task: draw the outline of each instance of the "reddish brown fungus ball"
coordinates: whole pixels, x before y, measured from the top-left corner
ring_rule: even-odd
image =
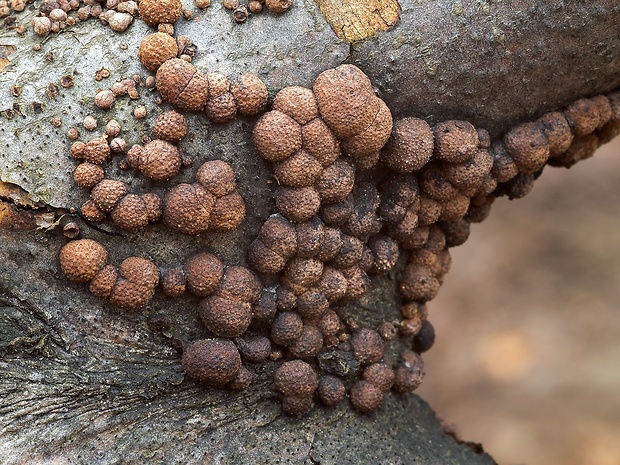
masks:
[[[206,161],[198,170],[196,176],[196,181],[204,187],[209,192],[217,197],[221,197],[232,193],[235,189],[235,175],[230,165],[222,160]]]
[[[92,279],[105,265],[108,259],[108,253],[104,247],[96,241],[89,239],[81,239],[72,241],[64,245],[60,250],[59,259],[62,272],[69,279],[76,282],[86,282]]]
[[[207,339],[194,342],[184,350],[182,358],[182,363],[188,375],[195,380],[206,384],[220,386],[232,382],[237,376],[241,368],[241,361],[239,353],[234,344],[230,340],[214,339]]]
[[[355,358],[363,365],[379,362],[383,358],[384,348],[384,342],[380,335],[375,331],[367,328],[363,328],[353,334],[350,340],[351,345]]]
[[[155,132],[158,138],[170,142],[175,143],[186,137],[188,130],[188,124],[186,118],[181,114],[172,110],[163,113],[158,116],[155,123]]]
[[[283,312],[278,314],[273,323],[271,329],[271,338],[276,345],[287,346],[291,344],[301,335],[303,327],[303,323],[300,316],[294,312]]]
[[[201,301],[199,308],[199,313],[202,321],[208,329],[216,335],[221,337],[230,338],[241,336],[246,331],[250,324],[252,311],[251,305],[247,303],[221,297],[217,295],[212,295]]]
[[[313,93],[311,89],[298,86],[292,86],[284,88],[277,93],[273,102],[273,109],[280,111],[286,114],[297,121],[300,125],[304,125],[318,116],[318,107]]]
[[[319,379],[318,390],[319,396],[321,400],[325,405],[332,406],[344,400],[346,393],[346,388],[343,382],[335,376],[327,375],[322,377]]]
[[[240,75],[230,86],[230,91],[234,98],[239,112],[243,115],[252,116],[262,112],[266,105],[268,98],[268,92],[266,87],[262,80],[257,76],[253,74],[248,73]]]
[[[198,184],[193,185],[182,183],[172,188],[166,195],[165,204],[163,215],[164,221],[168,226],[182,233],[193,235],[207,231],[209,227],[210,217],[212,211],[215,204],[216,198]]]
[[[475,128],[471,123],[464,121],[451,120],[439,123],[434,127],[435,143],[434,155],[438,159],[444,161],[455,163],[460,163],[472,157],[478,148],[479,143],[478,134]]]
[[[253,131],[253,141],[257,151],[261,157],[268,161],[273,162],[283,161],[301,148],[302,144],[302,134],[300,125],[294,119],[282,112],[275,110],[267,113],[258,120]]]
[[[188,289],[194,294],[200,296],[208,296],[215,292],[219,285],[224,272],[224,267],[221,261],[211,253],[201,253],[194,256],[187,261],[184,268]]]
[[[376,410],[380,407],[383,400],[383,392],[375,385],[367,381],[358,381],[351,387],[350,394],[351,405],[357,410],[363,413],[367,413]]]
[[[318,387],[318,379],[316,374],[312,367],[306,362],[299,360],[285,362],[277,368],[274,374],[274,388],[285,396],[294,396],[307,397],[312,395]]]
[[[74,172],[74,179],[77,185],[82,188],[91,189],[101,181],[104,179],[104,171],[102,167],[92,163],[86,162],[78,165]]]
[[[316,189],[312,187],[304,187],[300,188],[282,187],[278,192],[276,196],[276,208],[286,218],[293,222],[302,222],[307,221],[318,212],[321,205],[321,201],[320,196]]]
[[[138,59],[148,70],[154,72],[167,60],[176,57],[178,53],[178,47],[175,39],[167,33],[161,32],[156,32],[143,38],[140,44],[138,52]]]
[[[159,139],[155,139],[144,146],[139,157],[138,167],[141,173],[146,177],[154,181],[167,181],[179,172],[181,165],[181,157],[177,148],[169,142]]]
[[[182,5],[181,0],[141,0],[139,4],[139,15],[148,25],[153,26],[162,23],[174,23],[180,18],[182,10]]]

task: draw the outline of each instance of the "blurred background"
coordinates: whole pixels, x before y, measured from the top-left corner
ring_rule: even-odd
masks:
[[[600,148],[593,158],[580,162],[571,169],[547,168],[529,195],[519,200],[498,199],[489,218],[482,224],[473,225],[470,239],[462,246],[452,249],[452,267],[438,296],[429,306],[429,317],[438,332],[435,346],[425,356],[427,375],[418,392],[446,422],[454,424],[458,433],[464,440],[479,442],[502,465],[620,465],[620,137]]]

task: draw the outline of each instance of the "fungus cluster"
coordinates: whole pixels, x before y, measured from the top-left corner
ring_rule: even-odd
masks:
[[[444,121],[433,125],[412,116],[394,121],[388,106],[376,96],[368,76],[351,64],[321,72],[311,88],[289,86],[276,93],[271,110],[258,119],[252,135],[257,154],[272,165],[277,187],[274,212],[264,223],[248,250],[247,261],[255,272],[243,266],[227,265],[205,250],[180,263],[160,270],[150,259],[129,256],[115,268],[103,246],[87,238],[69,242],[60,250],[60,268],[68,279],[89,285],[90,293],[128,311],[146,307],[158,287],[167,298],[192,293],[197,313],[208,335],[183,347],[182,363],[189,377],[204,385],[243,391],[251,385],[255,365],[275,362],[273,389],[280,395],[283,412],[297,416],[307,413],[317,400],[330,407],[348,398],[353,408],[364,413],[379,409],[386,392],[407,393],[417,389],[425,372],[421,354],[432,347],[435,335],[426,304],[436,296],[450,265],[449,249],[467,241],[470,224],[485,220],[496,197],[518,198],[527,194],[545,165],[570,167],[620,132],[620,93],[578,100],[566,108],[512,128],[501,140],[491,141],[488,132],[465,121]],[[209,160],[198,168],[193,183],[178,184],[167,191],[164,201],[155,193],[133,194],[122,181],[106,179],[103,165],[115,154],[127,154],[121,164],[154,183],[165,183],[177,175],[185,161],[177,146],[188,133],[188,122],[181,112],[165,111],[155,121],[156,140],[148,138],[128,149],[117,121],[109,121],[104,135],[71,144],[71,155],[81,161],[73,174],[77,185],[90,191],[90,199],[81,207],[84,218],[101,222],[108,214],[116,225],[132,233],[161,218],[174,231],[192,235],[210,231],[229,231],[238,227],[245,214],[245,203],[238,192],[232,167],[221,160]],[[163,99],[180,111],[202,111],[214,123],[227,123],[238,115],[253,116],[262,113],[268,103],[267,86],[254,74],[243,74],[231,82],[221,72],[202,73],[191,63],[195,50],[189,37],[174,37],[174,22],[183,14],[180,0],[142,0],[136,8],[144,22],[159,29],[143,39],[137,59],[156,76],[147,79],[147,87],[157,88]],[[344,307],[346,303],[361,299],[372,287],[373,277],[389,273],[397,279],[402,301],[400,320],[383,321],[373,328],[361,327]],[[112,106],[116,97],[127,94],[137,99],[136,79],[120,81],[95,95],[95,104],[104,111]],[[290,0],[265,0],[268,9],[279,14],[290,6]],[[250,11],[263,9],[261,0],[249,3]],[[400,351],[397,361],[388,355]],[[277,283],[266,288],[262,282]]]

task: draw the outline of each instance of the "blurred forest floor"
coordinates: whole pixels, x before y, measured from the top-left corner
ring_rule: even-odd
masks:
[[[547,168],[528,197],[510,202],[506,198],[496,201],[490,216],[484,223],[472,226],[472,233],[466,244],[452,250],[453,264],[437,299],[429,303],[430,319],[437,329],[437,343],[425,357],[427,376],[418,393],[427,400],[444,420],[455,425],[463,439],[480,442],[500,465],[616,465],[620,464],[620,138],[599,149],[592,159],[581,162],[570,169]]]

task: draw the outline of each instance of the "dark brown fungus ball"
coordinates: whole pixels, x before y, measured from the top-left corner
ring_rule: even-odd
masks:
[[[432,225],[429,229],[428,239],[425,245],[425,248],[435,253],[439,253],[446,248],[446,236],[443,230],[437,225]]]
[[[211,160],[202,164],[196,173],[196,181],[209,192],[217,197],[221,197],[232,193],[235,189],[235,174],[229,164],[221,160]]]
[[[378,153],[386,143],[390,136],[393,121],[391,113],[388,107],[382,99],[376,99],[380,102],[378,112],[370,125],[362,132],[350,138],[343,140],[341,145],[343,152],[355,159],[362,158]]]
[[[537,121],[548,140],[549,144],[549,153],[550,159],[563,153],[569,148],[574,136],[564,114],[560,112],[549,112],[541,116]]]
[[[157,117],[154,128],[157,138],[174,143],[178,142],[186,136],[188,131],[188,123],[185,117],[176,111],[171,110],[162,113]]]
[[[139,257],[128,257],[120,263],[119,270],[121,276],[131,282],[147,288],[153,288],[159,283],[159,274],[157,268],[153,262],[147,259]]]
[[[353,210],[347,221],[342,228],[344,233],[357,237],[365,242],[369,236],[378,233],[382,226],[376,211],[380,203],[379,193],[374,185],[370,183],[362,183],[356,186],[353,196],[354,201]]]
[[[212,295],[202,300],[199,306],[199,312],[201,320],[207,328],[216,335],[220,337],[231,338],[240,336],[246,331],[250,324],[251,320],[252,309],[250,303],[241,302],[224,298],[217,295]]]
[[[535,174],[533,173],[520,173],[509,181],[502,184],[498,190],[498,195],[506,195],[511,200],[525,197],[534,188]],[[556,163],[559,163],[559,156],[553,159],[553,166],[557,166]]]
[[[212,254],[208,253],[200,253],[190,258],[184,266],[185,275],[189,291],[198,296],[207,296],[213,294],[217,289],[224,273],[224,268],[222,262]]]
[[[298,417],[303,415],[309,412],[313,408],[314,404],[312,396],[301,396],[291,395],[289,396],[284,396],[281,400],[281,407],[283,412],[289,415]],[[272,2],[283,1],[291,2],[291,0],[267,0]]]
[[[178,267],[166,269],[161,271],[160,284],[164,294],[170,297],[178,297],[184,294],[187,286],[186,277],[183,268]]]
[[[376,410],[380,407],[383,400],[383,393],[377,386],[367,381],[358,381],[351,387],[350,394],[350,401],[353,408],[363,413],[367,413]]]
[[[482,182],[485,176],[490,173],[493,166],[493,158],[489,151],[484,149],[479,149],[473,157],[461,163],[453,164],[447,164],[443,167],[447,179],[463,193],[468,192],[473,188],[474,191]]]
[[[230,90],[235,100],[238,110],[242,115],[251,116],[255,115],[263,111],[267,103],[268,97],[268,91],[265,84],[256,74],[247,73],[241,75],[231,83]]]
[[[549,157],[549,143],[541,125],[533,122],[529,122],[517,126],[512,129],[504,136],[503,141],[510,156],[516,164],[520,172],[525,173],[532,173],[541,169],[545,164]]]
[[[254,303],[260,298],[262,290],[262,284],[254,274],[247,268],[240,266],[230,266],[225,268],[222,279],[221,279],[216,293],[221,297],[231,300],[248,303]]]
[[[281,187],[276,195],[276,208],[284,217],[293,222],[302,222],[307,221],[318,212],[321,205],[321,200],[319,194],[315,188],[311,187],[294,188],[288,187]]]
[[[566,107],[566,108],[563,112],[576,137],[582,137],[591,134],[599,126],[600,118],[599,107],[593,99],[584,99],[577,100]]]
[[[341,153],[339,143],[335,136],[322,119],[317,118],[302,126],[301,130],[303,145],[303,149],[316,158],[321,163],[323,167],[327,167],[336,161],[339,157]]]
[[[147,178],[154,181],[166,181],[173,177],[179,172],[181,165],[181,157],[177,148],[169,142],[159,139],[155,139],[144,146],[139,157],[138,166],[139,171]]]
[[[395,171],[407,173],[420,170],[429,161],[433,154],[434,144],[434,138],[433,133],[429,125],[423,120],[416,118],[404,118],[395,122],[392,132],[384,151],[384,161],[389,168]]]
[[[436,124],[433,129],[435,140],[434,154],[437,159],[448,162],[455,163],[460,163],[470,158],[476,153],[479,143],[478,134],[476,129],[471,123],[464,121],[450,120]]]
[[[386,363],[374,363],[366,368],[363,373],[363,379],[373,384],[383,392],[389,392],[394,382],[395,374],[391,366]]]
[[[356,266],[343,269],[342,271],[347,281],[347,286],[344,298],[346,300],[356,300],[362,297],[368,290],[370,286],[370,280],[366,273],[360,268]]]
[[[419,181],[421,190],[426,196],[439,201],[448,201],[455,196],[458,191],[450,182],[446,177],[446,173],[442,165],[436,162],[431,162],[424,167],[420,173]],[[470,157],[474,155],[472,153]]]
[[[247,368],[242,365],[237,375],[228,385],[229,388],[235,391],[242,391],[248,389],[251,385],[253,381],[254,376]]]
[[[459,193],[450,200],[446,202],[441,202],[442,211],[439,219],[443,221],[454,221],[463,218],[466,214],[469,208],[470,202],[470,198],[467,196]]]
[[[288,312],[292,310],[296,307],[297,301],[297,297],[292,291],[281,285],[276,288],[276,298],[277,310],[283,312]]]
[[[307,360],[313,359],[323,347],[323,336],[319,329],[313,326],[308,325],[304,325],[300,335],[288,348],[290,356],[296,358]]]
[[[105,265],[92,279],[89,284],[89,291],[97,297],[107,299],[111,293],[112,289],[118,278],[118,270],[112,265]]]
[[[328,309],[318,322],[318,329],[320,330],[324,337],[333,336],[337,335],[341,329],[341,325],[340,318],[334,310]]]
[[[415,250],[410,253],[408,258],[410,264],[428,268],[433,276],[437,276],[441,270],[441,264],[440,260],[438,256],[435,252],[427,249],[418,249],[420,250]]]
[[[317,253],[316,258],[324,262],[331,261],[338,253],[342,245],[342,237],[340,229],[329,227],[324,228],[323,240]]]
[[[307,259],[296,257],[287,263],[284,273],[286,280],[305,287],[309,287],[315,284],[322,275],[324,267],[323,262],[311,258]]]
[[[363,242],[356,237],[346,234],[341,235],[342,241],[342,245],[338,253],[330,263],[333,266],[340,268],[346,268],[358,264],[361,258],[363,250]]]
[[[323,223],[316,215],[308,221],[296,224],[295,227],[297,239],[297,245],[296,256],[300,258],[314,258],[319,252],[325,239],[325,228]]]
[[[260,363],[266,361],[271,351],[271,342],[269,338],[262,336],[251,336],[245,338],[239,339],[236,341],[239,350],[243,358],[248,361],[255,363]]]
[[[486,129],[482,128],[477,128],[478,137],[479,141],[479,147],[488,149],[490,147],[491,143],[491,137],[489,133]]]
[[[401,355],[402,360],[395,371],[394,390],[401,393],[413,392],[420,384],[424,376],[424,365],[421,357],[413,351],[404,351]]]
[[[407,210],[419,197],[419,189],[416,176],[411,174],[406,174],[402,175],[397,175],[389,176],[382,181],[380,185],[381,197],[381,203],[379,207],[379,213],[382,219],[391,223],[395,223],[402,220]]]
[[[212,95],[207,101],[205,107],[205,115],[213,122],[219,124],[226,123],[233,120],[237,113],[237,107],[233,95],[227,91],[215,96]]]
[[[88,162],[78,164],[74,172],[74,179],[77,185],[82,188],[88,189],[92,188],[104,179],[104,171],[102,167],[98,165]]]
[[[427,242],[429,235],[429,226],[418,226],[413,233],[406,237],[404,240],[400,242],[400,245],[403,249],[408,250],[419,248],[424,246]]]
[[[287,346],[291,344],[301,335],[303,327],[303,323],[300,316],[294,312],[283,312],[278,314],[272,324],[271,331],[271,338],[276,345]]]
[[[236,229],[241,223],[245,217],[245,204],[240,194],[236,192],[217,198],[213,207],[210,217],[209,228],[215,231],[230,231]]]
[[[440,226],[444,233],[447,247],[455,247],[464,244],[470,235],[470,223],[463,219],[458,220],[442,222]]]
[[[319,397],[323,404],[329,406],[333,406],[345,399],[346,393],[346,388],[343,382],[335,376],[329,375],[325,375],[320,378],[318,384],[318,391]]]
[[[286,260],[296,253],[297,247],[297,234],[296,227],[280,215],[275,214],[269,217],[262,226],[259,232],[258,239],[268,247]]]
[[[501,141],[496,141],[492,143],[489,152],[493,158],[493,166],[490,173],[496,178],[497,182],[502,183],[507,182],[514,178],[518,173],[518,168],[514,161],[510,156],[503,142]]]
[[[117,203],[111,213],[111,219],[120,228],[130,231],[136,231],[147,225],[149,221],[146,202],[139,195],[129,194],[122,197]]]
[[[293,119],[284,113],[275,110],[267,113],[258,120],[253,131],[253,141],[257,151],[261,157],[268,161],[273,162],[283,161],[301,148],[302,144],[302,133],[300,125]]]
[[[169,190],[166,196],[163,217],[165,224],[179,232],[186,234],[194,235],[208,230],[209,227],[210,217],[216,198],[198,184],[193,185],[182,183]]]
[[[379,162],[381,158],[381,153],[382,152],[378,151],[371,154],[358,157],[355,159],[355,163],[358,170],[362,171],[366,171],[371,170],[375,168]]]
[[[241,368],[241,361],[239,353],[233,342],[228,340],[216,339],[197,340],[184,350],[182,358],[182,363],[188,375],[197,381],[211,385],[223,385],[231,382],[236,378]]]
[[[596,129],[600,129],[612,119],[614,115],[614,111],[612,105],[612,103],[608,97],[604,95],[597,95],[597,96],[590,98],[598,108],[599,116],[599,123]]]
[[[154,293],[154,288],[144,286],[127,279],[119,278],[113,287],[108,299],[111,304],[117,307],[125,309],[134,310],[144,307],[149,303]]]
[[[255,239],[248,248],[248,254],[247,258],[250,265],[260,273],[271,274],[277,273],[283,269],[286,264],[286,259],[267,246],[260,239]]]
[[[353,209],[353,196],[348,196],[343,201],[327,204],[323,204],[320,209],[319,215],[326,225],[335,227],[339,227],[346,223],[346,222],[352,213]]]
[[[361,364],[366,365],[378,362],[383,358],[384,350],[384,342],[378,332],[368,328],[362,328],[354,333],[351,337],[350,342],[355,357]]]
[[[319,161],[303,149],[296,152],[292,155],[274,166],[274,175],[280,184],[293,187],[305,187],[313,185],[323,170]]]
[[[479,223],[485,220],[489,215],[493,204],[495,200],[495,196],[490,195],[488,196],[479,196],[472,198],[470,206],[466,215],[465,219],[471,223]]]
[[[378,274],[385,273],[394,267],[399,257],[399,248],[398,243],[388,236],[382,235],[378,235],[371,238],[369,242],[369,247],[373,254],[373,266],[372,271]]]
[[[104,247],[96,241],[89,239],[82,239],[69,242],[62,247],[60,251],[59,258],[61,269],[64,275],[69,279],[76,282],[86,282],[92,279],[104,266],[108,259],[108,253]]]
[[[274,388],[279,392],[285,396],[296,396],[305,397],[312,396],[318,387],[318,379],[317,375],[311,366],[306,362],[299,360],[292,360],[281,364],[276,370],[274,374]]]
[[[303,318],[315,320],[319,318],[329,309],[329,302],[320,290],[316,288],[311,288],[304,293],[298,296],[297,301],[297,310]]]
[[[277,305],[276,296],[274,292],[270,290],[264,289],[257,303],[252,307],[252,321],[262,323],[270,323],[275,317],[277,310]]]
[[[576,163],[583,160],[591,157],[599,146],[599,139],[596,133],[581,137],[575,137],[572,143],[566,152],[548,161],[550,166],[570,168]]]
[[[95,164],[101,164],[108,160],[110,156],[110,148],[107,142],[106,136],[101,136],[92,139],[87,142],[84,147],[82,157],[84,161],[89,162]]]
[[[400,293],[406,298],[412,300],[425,302],[433,299],[437,294],[441,286],[430,269],[419,265],[411,264],[406,266],[403,271],[400,283]]]
[[[406,319],[410,319],[417,318],[423,321],[428,318],[428,307],[426,303],[412,301],[405,304],[401,307],[401,313],[402,317]]]
[[[347,280],[341,271],[331,267],[326,266],[320,279],[316,286],[330,303],[343,298],[346,294],[347,290]]]
[[[415,352],[420,353],[425,352],[431,348],[434,343],[435,339],[435,331],[433,326],[428,320],[424,320],[421,327],[420,331],[416,335],[413,342],[413,348]]]
[[[389,228],[389,234],[400,243],[406,241],[415,234],[419,224],[418,212],[411,209],[406,211],[406,212],[402,220]],[[437,216],[439,216],[438,212]]]
[[[384,341],[391,341],[395,339],[398,333],[396,326],[390,322],[384,321],[378,325],[377,331],[380,335]]]
[[[322,118],[340,139],[349,138],[359,134],[369,127],[379,111],[380,100],[375,97],[370,81],[366,75],[353,65],[347,64],[321,72],[314,83],[313,88]]]
[[[297,121],[300,125],[304,125],[314,119],[318,116],[318,107],[313,93],[311,89],[298,86],[291,86],[281,89],[276,95],[272,105],[274,110],[281,111]]]

